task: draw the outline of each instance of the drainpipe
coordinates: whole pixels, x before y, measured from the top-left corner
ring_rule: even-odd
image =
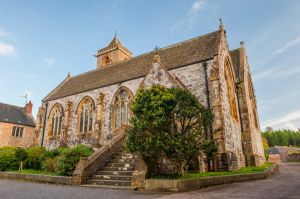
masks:
[[[43,125],[42,138],[41,142],[41,146],[43,146],[44,142],[44,138],[46,123],[47,112],[48,106],[48,102],[46,102],[45,105],[46,105],[45,110],[44,118]]]
[[[211,109],[210,98],[209,84],[208,80],[207,67],[207,62],[204,62],[203,65],[205,77],[205,82],[206,88],[207,106],[210,110]],[[212,125],[210,125],[209,131],[210,135],[205,135],[207,139],[208,137],[211,140],[213,140],[213,136],[212,134],[213,130],[212,129]]]

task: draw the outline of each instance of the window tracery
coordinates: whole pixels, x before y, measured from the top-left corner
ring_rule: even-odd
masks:
[[[89,132],[93,130],[94,113],[95,107],[94,109],[94,104],[91,98],[87,97],[81,101],[81,102],[78,108],[79,122],[79,131],[80,133],[84,133]]]
[[[55,136],[53,137],[60,135],[61,131],[62,118],[63,114],[63,110],[61,105],[59,104],[55,104],[52,109],[50,113],[49,122],[49,128],[50,126],[49,132],[49,136]]]
[[[113,123],[113,128],[116,129],[120,127],[122,125],[129,125],[130,117],[131,119],[132,113],[130,107],[131,107],[132,95],[127,89],[123,88],[121,88],[116,94],[114,97],[113,102],[113,108],[112,115],[113,120],[112,125]]]

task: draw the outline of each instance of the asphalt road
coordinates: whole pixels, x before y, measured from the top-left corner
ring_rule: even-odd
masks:
[[[239,198],[270,199],[268,198],[277,199],[288,199],[286,198],[300,199],[300,163],[285,163],[280,166],[280,171],[272,177],[267,179],[255,181],[244,182],[212,187],[190,192],[180,193],[156,193],[144,191],[118,190],[93,188],[67,186],[48,184],[42,184],[27,182],[8,180],[0,180],[0,198],[7,199],[52,199],[56,198],[69,199],[92,199],[96,198],[111,199],[121,198],[123,199],[132,198],[155,199],[153,198],[166,199],[193,199],[197,198],[206,199],[228,199]]]

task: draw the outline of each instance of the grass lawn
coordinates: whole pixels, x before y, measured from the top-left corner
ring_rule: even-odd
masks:
[[[169,175],[167,174],[163,175],[159,175],[151,177],[153,179],[187,179],[203,177],[218,176],[231,175],[235,174],[239,174],[256,173],[261,172],[265,170],[271,166],[273,164],[267,163],[266,163],[259,167],[244,167],[238,170],[233,171],[219,172],[215,172],[197,173],[186,173],[186,174],[182,176],[174,175]]]
[[[60,176],[56,173],[53,173],[45,171],[38,170],[28,169],[23,169],[22,171],[14,170],[7,171],[10,172],[18,173],[27,174],[36,174],[47,175],[56,176]]]

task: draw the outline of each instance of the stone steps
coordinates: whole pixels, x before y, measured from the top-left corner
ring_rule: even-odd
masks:
[[[137,160],[138,159],[113,159],[107,163],[130,163],[134,164]]]
[[[132,180],[132,176],[131,175],[125,176],[127,175],[95,175],[94,174],[93,179],[112,180],[128,181],[131,181]]]
[[[134,167],[132,164],[131,166],[127,167],[109,167],[111,166],[103,167],[102,170],[105,171],[133,171]]]
[[[128,176],[132,176],[133,171],[104,171],[100,170],[99,172],[98,170],[96,175],[113,175]]]
[[[109,180],[93,179],[89,179],[88,182],[89,184],[98,185],[103,185],[118,186],[131,186],[131,180],[129,181],[113,180]]]
[[[110,159],[106,162],[105,166],[102,167],[87,181],[89,185],[99,187],[104,187],[108,188],[117,187],[130,187],[132,182],[132,174],[136,163],[138,159],[138,155],[132,154],[125,152],[123,148],[114,151]]]

